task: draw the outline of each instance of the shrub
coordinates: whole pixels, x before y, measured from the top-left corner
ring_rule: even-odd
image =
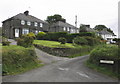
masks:
[[[118,47],[119,46],[113,45],[102,45],[104,46],[100,46],[96,48],[91,52],[89,60],[90,63],[98,65],[100,64],[100,60],[111,60],[115,62],[114,66],[113,64],[112,67],[112,68],[108,65],[104,66],[105,67],[110,68],[108,69],[113,69],[116,73],[118,70],[118,62],[120,59],[120,57],[118,53],[120,50]]]
[[[17,45],[19,45],[25,47],[31,47],[33,43],[34,40],[33,37],[26,35],[22,35],[22,37],[18,39],[17,40]]]
[[[32,32],[31,32],[27,34],[28,36],[33,38],[34,40],[36,38],[35,34]]]
[[[61,37],[58,39],[61,44],[65,44],[67,42],[66,38],[62,37]]]
[[[85,36],[96,37],[95,33],[93,32],[81,32],[80,31],[79,36]]]
[[[77,37],[73,39],[73,44],[81,45],[85,45],[88,44],[87,40],[83,37]]]
[[[37,37],[38,40],[43,40],[45,35],[47,34],[44,32],[39,32],[36,37]]]
[[[7,41],[2,41],[2,45],[5,46],[9,46],[11,42]]]
[[[46,34],[44,38],[45,40],[58,41],[58,38],[62,37],[66,38],[67,34],[67,32],[50,32]]]
[[[88,41],[88,45],[93,46],[100,43],[100,39],[95,38],[88,36],[83,37]]]
[[[34,48],[26,48],[19,46],[13,45],[11,46],[4,46],[2,49],[2,53],[1,51],[2,55],[2,72],[3,74],[1,75],[9,75],[18,73],[23,72],[28,70],[39,66],[39,61],[37,59],[36,52],[35,54]]]

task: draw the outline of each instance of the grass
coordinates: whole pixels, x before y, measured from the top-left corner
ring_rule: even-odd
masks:
[[[3,71],[2,70],[3,74],[4,75],[14,75],[20,73],[26,72],[26,71],[39,67],[44,65],[39,63],[42,63],[38,60],[33,47],[27,48],[26,48],[19,46],[13,45],[9,45],[11,46],[3,46],[2,51],[0,50],[2,54],[2,57],[3,61],[2,59],[3,65],[3,69],[2,67]]]
[[[74,48],[83,47],[81,46],[74,46],[72,43],[60,44],[60,42],[54,41],[41,40],[34,40],[34,43],[32,44],[36,44],[45,46],[55,48]]]
[[[96,64],[92,64],[88,62],[90,61],[86,61],[85,64],[86,66],[96,71],[107,75],[114,78],[118,78],[119,76],[119,74],[118,73],[114,73],[111,69],[105,68],[107,67],[97,66]]]

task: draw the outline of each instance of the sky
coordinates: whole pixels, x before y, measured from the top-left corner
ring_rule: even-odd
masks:
[[[29,11],[29,14],[34,16],[42,20],[46,20],[47,16],[54,15],[54,14],[58,14],[62,15],[62,17],[66,19],[67,22],[73,25],[75,25],[75,17],[77,14],[77,27],[79,27],[81,23],[82,24],[88,24],[93,28],[96,26],[94,25],[99,25],[101,24],[107,26],[107,27],[112,29],[117,36],[118,32],[118,3],[120,0],[0,0],[0,28],[2,25],[2,21],[6,20],[7,19],[20,13],[22,13],[27,10]]]

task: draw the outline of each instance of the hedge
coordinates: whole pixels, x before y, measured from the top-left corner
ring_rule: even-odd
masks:
[[[114,72],[118,74],[120,74],[120,67],[118,67],[118,65],[120,61],[120,55],[117,53],[120,52],[120,48],[119,50],[118,46],[114,45],[102,45],[104,46],[100,46],[96,48],[91,52],[90,57],[88,61],[90,62],[88,63],[94,64],[98,66],[102,65],[102,66],[112,70]],[[101,65],[100,60],[107,60],[114,61],[114,64],[113,65],[107,64],[102,64]]]
[[[38,67],[40,64],[38,63],[40,63],[37,59],[36,52],[35,54],[34,48],[25,48],[20,46],[12,45],[11,46],[7,47],[9,46],[3,46],[2,51],[2,74],[5,75],[11,75],[23,72],[31,69],[34,68]]]

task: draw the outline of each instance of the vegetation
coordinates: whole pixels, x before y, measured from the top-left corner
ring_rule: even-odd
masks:
[[[111,75],[114,74],[116,76],[120,78],[120,73],[117,72],[120,72],[120,67],[118,67],[119,62],[120,58],[119,54],[117,53],[120,52],[120,48],[119,50],[118,46],[114,45],[102,45],[104,46],[99,46],[92,51],[90,55],[90,57],[88,61],[88,65],[89,65],[93,68],[98,69],[96,70],[101,71],[101,68],[104,68],[102,69],[107,70],[104,72],[108,72],[108,73],[106,73],[110,75],[111,73]],[[112,64],[102,64],[101,65],[100,60],[107,60],[114,61],[114,62],[113,66]],[[100,67],[100,68],[96,68],[99,67]],[[107,71],[110,70],[109,71],[109,72]]]
[[[56,14],[52,16],[47,16],[47,20],[46,21],[51,24],[59,21],[65,22],[66,20],[64,18],[63,19],[61,15],[57,14]]]
[[[2,45],[5,46],[9,46],[11,42],[7,41],[2,41]]]
[[[87,45],[88,43],[88,41],[83,37],[77,37],[73,39],[73,43],[79,45]]]
[[[30,47],[32,46],[34,39],[32,35],[28,34],[26,35],[22,35],[22,37],[17,39],[17,45],[25,47],[25,48]]]
[[[61,44],[65,44],[67,42],[66,38],[62,37],[61,37],[58,39]]]
[[[34,43],[35,47],[36,47],[50,54],[57,56],[70,57],[71,58],[83,55],[89,54],[90,52],[93,48],[94,47],[86,46],[74,45],[71,43],[67,43],[63,45],[61,43],[53,41],[38,40],[35,40]]]
[[[95,30],[102,31],[103,29],[107,29],[107,31],[113,34],[115,33],[109,28],[108,28],[104,25],[96,25],[94,28]]]
[[[66,43],[65,45],[60,45],[62,44],[56,41],[52,41],[42,40],[34,40],[33,44],[36,44],[45,46],[55,48],[75,48],[77,46],[75,46],[70,43]]]
[[[38,41],[39,40],[45,39],[44,38],[46,34],[45,32],[39,32],[36,37],[37,37]]]
[[[37,56],[36,55],[33,47],[29,48],[25,48],[20,46],[12,45],[10,46],[3,46],[2,50],[1,54],[2,52],[2,58],[3,66],[2,64],[3,68],[2,67],[3,72],[2,70],[3,75],[11,75],[27,71],[34,68],[41,66],[40,61],[37,60]]]
[[[33,38],[34,40],[36,38],[35,34],[32,32],[31,32],[27,34],[28,36]]]

